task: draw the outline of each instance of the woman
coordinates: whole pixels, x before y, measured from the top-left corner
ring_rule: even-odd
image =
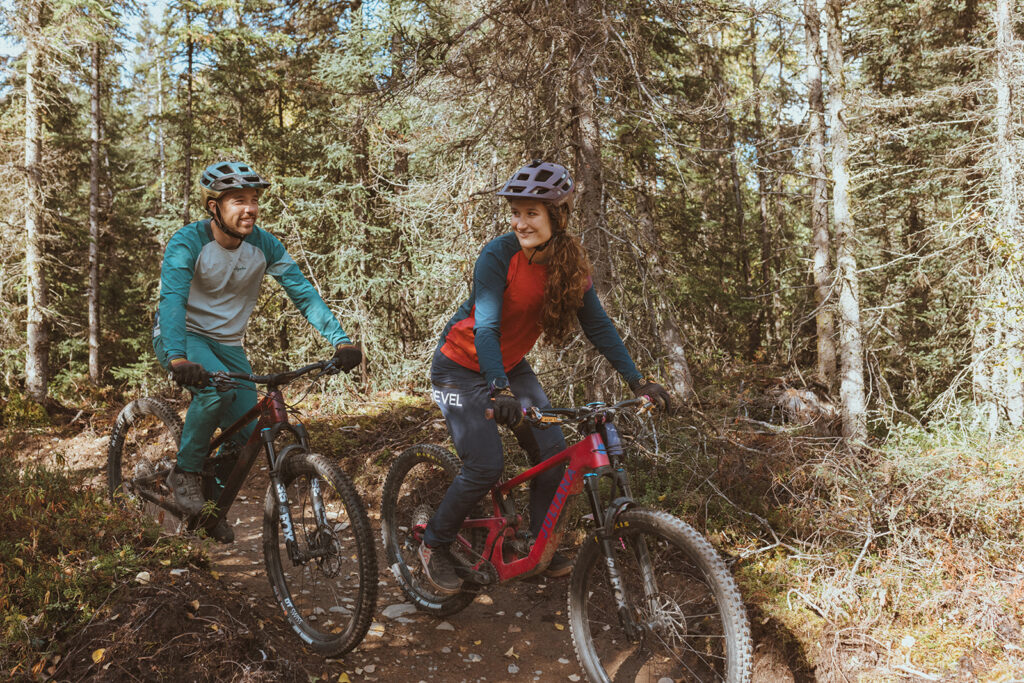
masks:
[[[512,231],[487,243],[475,263],[473,291],[445,328],[432,362],[431,377],[434,398],[441,408],[463,466],[427,526],[419,554],[427,579],[440,594],[454,594],[462,588],[449,547],[469,511],[499,479],[503,469],[503,448],[496,424],[518,427],[523,420],[523,408],[551,406],[525,357],[543,333],[548,344],[563,342],[574,331],[577,320],[591,343],[608,359],[637,395],[648,394],[663,408],[669,408],[669,395],[663,387],[641,376],[593,290],[590,264],[577,237],[567,232],[574,190],[573,179],[562,165],[536,160],[518,170],[497,194],[508,199]],[[564,465],[547,471],[531,481],[530,506],[531,533],[536,537],[564,471]],[[559,429],[517,431],[534,464],[559,453],[567,447]],[[570,572],[571,562],[556,552],[545,572],[550,576],[562,576]]]

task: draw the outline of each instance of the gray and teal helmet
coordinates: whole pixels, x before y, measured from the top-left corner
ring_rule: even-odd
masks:
[[[575,184],[567,169],[561,165],[540,160],[534,160],[518,170],[496,194],[510,199],[536,199],[557,205],[568,201],[574,193]]]
[[[262,190],[269,187],[270,183],[263,178],[246,163],[234,161],[212,163],[203,171],[200,180],[203,207],[209,212],[208,199],[218,199],[230,190],[251,188]]]

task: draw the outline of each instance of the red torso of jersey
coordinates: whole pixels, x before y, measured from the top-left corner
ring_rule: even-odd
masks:
[[[543,264],[531,264],[520,250],[513,255],[509,262],[505,291],[503,295],[500,328],[500,345],[503,365],[506,372],[518,364],[533,347],[541,334],[540,318],[547,278],[547,266]],[[472,370],[481,371],[474,340],[475,306],[469,316],[455,323],[449,331],[440,351],[452,361]]]

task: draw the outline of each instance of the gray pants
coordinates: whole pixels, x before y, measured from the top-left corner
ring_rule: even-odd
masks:
[[[461,471],[455,478],[426,528],[424,540],[431,547],[453,542],[467,514],[501,477],[504,463],[502,442],[495,421],[485,418],[485,411],[490,405],[489,389],[481,373],[461,366],[437,351],[434,356],[431,371],[432,396],[444,415],[457,452],[463,463]],[[530,515],[531,531],[535,537],[539,531],[565,468],[564,464],[546,471],[530,482]],[[529,455],[531,464],[536,464],[559,453],[567,447],[560,427],[539,430],[522,426],[516,433],[520,444]],[[511,389],[524,407],[550,408],[550,403],[529,364],[524,359],[507,373]]]

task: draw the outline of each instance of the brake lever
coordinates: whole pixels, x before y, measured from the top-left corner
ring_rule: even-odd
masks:
[[[238,382],[232,378],[228,377],[221,371],[210,373],[209,374],[207,381],[209,385],[213,386],[218,392],[225,392],[238,386]]]

